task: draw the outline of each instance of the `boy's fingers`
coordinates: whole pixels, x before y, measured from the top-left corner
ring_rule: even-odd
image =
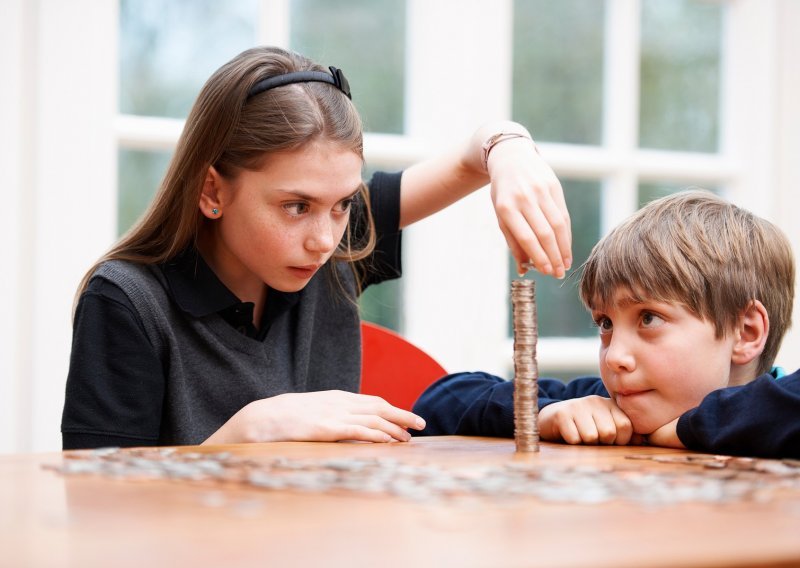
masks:
[[[571,417],[560,417],[556,422],[558,430],[558,433],[563,441],[569,444],[579,444],[582,442],[578,427],[572,419]]]
[[[598,434],[598,440],[599,444],[612,445],[616,443],[619,435],[617,425],[611,413],[602,412],[594,417]]]
[[[593,445],[598,443],[599,437],[598,429],[594,417],[590,414],[581,413],[575,417],[574,421],[578,430],[580,441],[576,443],[592,444]]]
[[[627,445],[630,443],[633,432],[632,424],[629,418],[622,410],[615,406],[611,408],[611,414],[615,423],[616,435],[616,439],[613,443],[617,445]]]

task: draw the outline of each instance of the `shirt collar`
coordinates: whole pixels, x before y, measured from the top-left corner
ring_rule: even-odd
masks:
[[[201,317],[227,310],[243,302],[222,283],[194,246],[190,246],[171,260],[162,265],[162,269],[168,283],[173,299],[182,310],[195,317]],[[286,293],[270,289],[268,295],[268,303],[289,307],[297,302],[300,292],[290,292]]]
[[[223,284],[194,247],[189,247],[172,259],[164,264],[162,268],[174,300],[182,310],[196,317],[200,317],[215,313],[240,303],[239,299]]]

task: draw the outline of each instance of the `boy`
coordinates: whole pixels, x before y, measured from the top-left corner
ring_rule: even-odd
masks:
[[[583,377],[566,384],[550,379],[539,380],[539,426],[541,440],[596,444],[649,443],[708,452],[773,457],[800,456],[800,371],[785,377],[771,367],[791,318],[794,289],[794,264],[790,244],[777,227],[705,191],[682,192],[651,202],[597,243],[583,267],[579,293],[600,331],[600,377]],[[413,411],[427,420],[426,435],[449,434],[513,436],[513,383],[482,373],[463,373],[443,378],[429,387],[416,403]]]

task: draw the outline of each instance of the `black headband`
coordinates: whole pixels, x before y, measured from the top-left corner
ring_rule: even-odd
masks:
[[[331,74],[319,71],[303,71],[295,72],[269,77],[259,81],[248,92],[247,99],[270,89],[290,84],[304,82],[322,82],[334,85],[350,99],[352,99],[349,84],[341,70],[330,65]]]

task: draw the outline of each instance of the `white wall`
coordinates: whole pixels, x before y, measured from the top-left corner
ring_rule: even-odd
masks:
[[[0,105],[3,172],[10,184],[5,184],[3,206],[7,209],[1,233],[7,250],[3,282],[4,299],[0,335],[2,374],[0,381],[0,451],[60,449],[60,419],[71,338],[71,305],[76,286],[83,273],[114,239],[116,220],[116,153],[113,124],[117,106],[117,38],[118,20],[116,3],[105,0],[5,0],[3,30],[0,41],[0,75],[4,77]]]

